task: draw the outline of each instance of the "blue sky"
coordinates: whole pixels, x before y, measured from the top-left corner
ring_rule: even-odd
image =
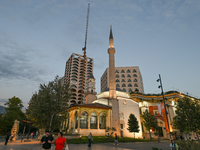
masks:
[[[90,2],[90,12],[87,49],[87,56],[94,59],[94,76],[96,79],[96,92],[100,93],[100,77],[108,66],[108,56],[107,52],[108,46],[109,28],[111,24],[113,28],[114,44],[116,51],[115,57],[116,63],[116,67],[139,66],[143,79],[145,93],[159,93],[158,84],[156,80],[161,73],[164,90],[166,91],[175,89],[193,96],[200,98],[200,58],[199,60],[200,52],[200,0],[194,0],[119,0],[56,0],[0,0],[0,55],[0,106],[9,98],[16,96],[21,99],[26,107],[33,93],[37,91],[40,83],[46,83],[53,80],[56,75],[64,76],[65,64],[70,55],[74,52],[82,55],[82,47],[84,47],[87,6]]]

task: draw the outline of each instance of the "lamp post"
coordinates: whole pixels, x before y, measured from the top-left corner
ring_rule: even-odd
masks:
[[[171,139],[171,135],[170,130],[168,118],[167,114],[168,114],[166,110],[165,100],[164,95],[162,83],[160,73],[159,75],[159,79],[155,80],[158,82],[160,82],[160,86],[159,84],[158,88],[161,88],[161,94],[163,98],[164,106],[166,116],[167,120],[167,121],[169,132],[170,139]]]

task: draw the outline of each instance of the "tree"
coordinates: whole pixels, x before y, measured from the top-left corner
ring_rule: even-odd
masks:
[[[143,113],[143,115],[142,116],[144,125],[147,131],[148,129],[149,132],[150,138],[151,140],[151,134],[150,129],[154,127],[155,127],[155,119],[153,115],[147,110]]]
[[[29,119],[32,119],[35,123],[34,125],[39,128],[43,128],[54,129],[59,127],[63,118],[55,114],[57,114],[65,110],[68,108],[68,100],[69,100],[71,96],[71,92],[69,86],[69,84],[66,84],[62,85],[60,79],[57,75],[54,80],[49,82],[48,85],[44,84],[40,84],[39,89],[39,91],[33,94],[28,107],[27,112]]]
[[[183,97],[183,98],[178,99],[176,105],[176,112],[175,110],[176,115],[173,120],[173,126],[178,129],[181,131],[179,132],[195,132],[199,142],[200,143],[198,132],[199,129],[200,131],[200,107],[199,100],[196,99],[192,100],[191,99],[187,97]]]
[[[9,131],[11,131],[12,128],[15,120],[21,121],[20,120],[26,119],[26,115],[20,110],[24,107],[22,103],[23,103],[22,100],[17,97],[14,96],[14,97],[8,99],[8,101],[3,105],[7,105],[6,112],[5,114],[1,116],[1,124],[2,122],[1,130],[5,133]]]
[[[160,129],[158,125],[158,122],[156,117],[154,117],[154,122],[152,126],[155,131],[154,133],[158,138],[158,144],[160,141],[160,137],[159,139],[160,135]],[[160,121],[160,123],[161,123],[161,122]]]
[[[128,126],[127,130],[129,130],[129,132],[134,132],[134,139],[135,137],[135,132],[139,132],[139,130],[140,132],[138,123],[137,119],[134,114],[130,114],[128,121]]]

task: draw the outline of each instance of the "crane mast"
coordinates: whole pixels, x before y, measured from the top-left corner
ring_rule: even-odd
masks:
[[[83,55],[83,66],[82,77],[82,81],[81,96],[81,105],[83,103],[84,89],[85,74],[85,70],[86,66],[85,68],[86,64],[86,50],[87,38],[88,26],[89,16],[90,4],[88,4],[87,13],[86,28],[85,39],[85,43],[83,49],[82,47]]]

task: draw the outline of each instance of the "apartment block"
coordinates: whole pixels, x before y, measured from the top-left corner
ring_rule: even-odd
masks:
[[[78,55],[80,54],[73,53],[69,58],[66,63],[64,78],[64,83],[68,82],[70,85],[70,86],[72,93],[71,100],[69,101],[69,105],[76,104],[80,104],[81,102],[81,96],[82,82],[84,79],[84,88],[83,93],[87,92],[86,91],[86,81],[90,74],[93,74],[93,59],[88,57],[86,57],[85,63],[85,67],[84,78],[83,75],[83,62],[84,58],[83,55]],[[85,94],[83,94],[82,102],[84,103],[85,101]]]
[[[134,66],[132,67],[115,67],[115,76],[116,88],[120,89],[124,92],[130,93],[132,91],[137,91],[141,93],[144,93],[144,90],[142,76],[141,74],[138,66]],[[109,86],[109,68],[107,68],[101,77],[101,92],[105,91]]]

